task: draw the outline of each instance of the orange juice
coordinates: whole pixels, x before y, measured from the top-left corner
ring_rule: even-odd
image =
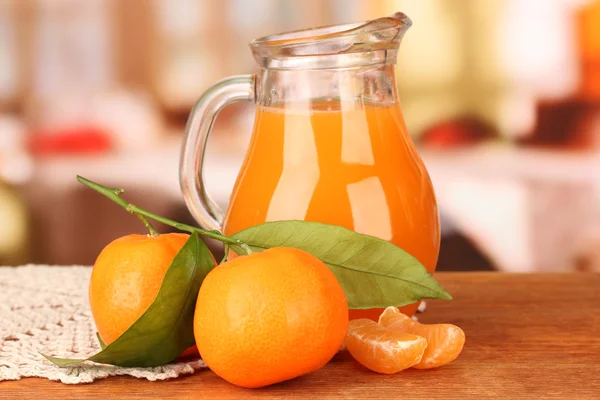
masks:
[[[282,107],[258,106],[252,141],[234,189],[224,225],[224,233],[229,235],[266,221],[283,220],[296,220],[316,221],[338,225],[392,242],[413,255],[432,273],[435,268],[439,251],[440,237],[437,205],[429,176],[406,130],[399,105],[385,106],[338,102],[315,102]],[[381,310],[352,310],[351,318],[366,317],[377,319]],[[414,314],[417,304],[404,307],[405,313]]]

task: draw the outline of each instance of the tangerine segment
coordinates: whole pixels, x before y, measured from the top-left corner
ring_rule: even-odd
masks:
[[[369,319],[357,319],[349,322],[349,328],[347,332],[345,344],[351,355],[362,365],[376,372],[386,374],[393,374],[408,368],[420,362],[427,347],[427,342],[425,338],[411,334],[395,332]]]
[[[455,360],[461,352],[465,341],[465,334],[459,327],[449,324],[422,324],[401,313],[396,307],[389,307],[384,310],[379,319],[379,324],[391,330],[400,333],[413,334],[426,338],[428,345],[420,362],[413,367],[417,369],[426,369],[438,367],[445,365]]]

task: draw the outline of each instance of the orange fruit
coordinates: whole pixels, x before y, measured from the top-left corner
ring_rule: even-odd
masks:
[[[190,235],[179,233],[172,233],[155,236],[132,234],[116,239],[107,245],[100,253],[94,265],[92,272],[89,289],[89,296],[91,311],[99,334],[103,342],[107,345],[111,343],[127,330],[149,307],[157,296],[165,275],[175,256],[187,241]],[[194,345],[184,352],[184,355],[191,355],[197,352]]]
[[[358,319],[350,321],[345,343],[346,348],[359,363],[373,371],[385,374],[393,374],[419,363],[427,347],[427,341],[422,337],[410,334],[392,331],[369,319]]]
[[[424,337],[427,341],[428,345],[420,362],[413,367],[420,369],[426,369],[438,367],[445,365],[455,360],[461,352],[465,342],[465,334],[459,327],[449,324],[422,324],[401,313],[396,307],[389,307],[384,310],[379,319],[379,323],[386,328],[396,332],[403,333],[412,334]]]
[[[207,275],[199,291],[194,320],[194,330],[197,346],[201,356],[211,370],[230,383],[247,388],[258,388],[297,377],[317,370],[322,367],[335,355],[343,341],[348,324],[348,308],[344,292],[334,275],[324,263],[307,252],[293,248],[273,248],[259,253],[237,257],[218,266]]]

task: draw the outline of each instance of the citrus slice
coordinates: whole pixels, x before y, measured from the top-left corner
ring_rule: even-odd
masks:
[[[410,334],[392,331],[369,319],[357,319],[350,321],[345,343],[347,349],[358,362],[372,371],[385,374],[393,374],[408,368],[420,362],[427,346],[427,341],[422,337]]]
[[[426,338],[428,344],[421,361],[412,367],[419,369],[426,369],[438,367],[445,365],[455,360],[462,350],[465,340],[465,334],[459,327],[449,324],[422,324],[401,313],[396,307],[387,307],[379,318],[379,324],[388,329],[398,333],[413,334]]]

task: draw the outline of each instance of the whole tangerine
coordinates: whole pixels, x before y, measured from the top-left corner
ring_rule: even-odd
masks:
[[[166,273],[176,255],[188,239],[190,235],[181,233],[171,233],[154,236],[135,234],[128,235],[117,239],[108,244],[100,253],[93,267],[89,288],[89,296],[91,311],[99,334],[103,342],[107,345],[111,343],[124,333],[134,322],[138,320],[153,302],[159,291]],[[197,354],[197,349],[193,345],[183,353],[184,356]]]
[[[348,325],[348,306],[343,290],[333,273],[321,260],[306,252],[293,248],[272,248],[259,253],[237,257],[218,266],[207,275],[199,291],[194,320],[194,332],[197,346],[201,356],[211,370],[232,384],[248,388],[257,388],[291,379],[320,369],[335,355],[344,339]]]

